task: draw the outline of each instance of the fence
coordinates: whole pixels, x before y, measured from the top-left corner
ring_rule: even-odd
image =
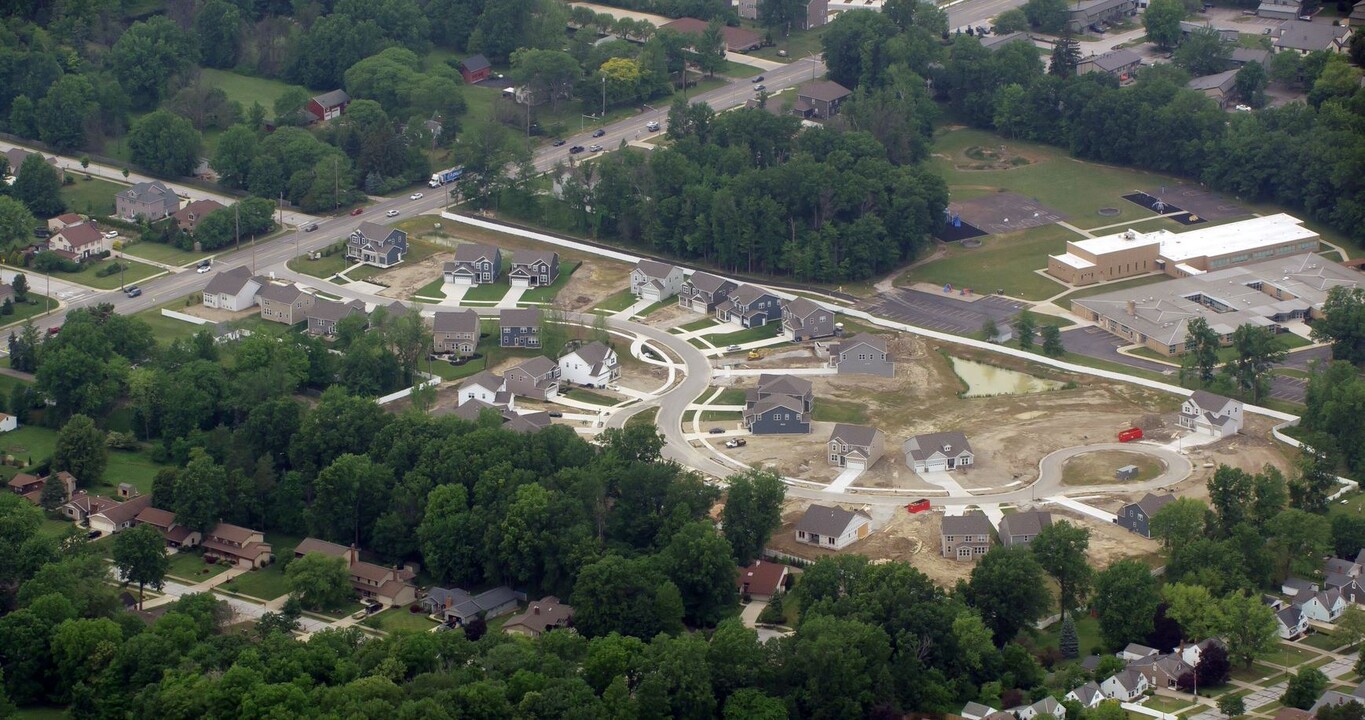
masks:
[[[424,380],[411,387],[377,398],[376,402],[381,406],[409,396],[414,390],[439,384],[442,379],[438,376],[418,371],[417,374],[425,378]]]
[[[162,316],[198,325],[205,325],[214,324],[213,321],[203,318],[174,311],[169,309],[164,308],[160,310]]]

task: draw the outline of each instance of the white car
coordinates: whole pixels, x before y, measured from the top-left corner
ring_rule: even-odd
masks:
[[[395,217],[399,214],[397,210],[391,209],[384,214],[388,217]]]
[[[417,200],[423,198],[424,194],[420,192],[410,194],[410,200]]]
[[[203,274],[211,271],[212,267],[211,265],[201,265],[197,267],[196,273]]]
[[[1243,112],[1251,112],[1252,108],[1249,106],[1244,104],[1240,104],[1235,107],[1236,111]]]
[[[651,121],[647,123],[646,128],[649,132],[655,132],[659,131],[660,127],[659,123],[656,121]]]
[[[104,233],[103,232],[103,237],[107,239],[111,239],[119,237],[119,231],[109,231]]]

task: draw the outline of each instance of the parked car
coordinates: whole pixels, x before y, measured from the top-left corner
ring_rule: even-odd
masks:
[[[102,531],[97,530],[93,530],[87,533],[87,539],[94,539],[98,538],[102,536]]]
[[[582,153],[586,149],[582,146],[575,145],[575,146],[570,147],[569,151],[570,155]]]
[[[417,200],[423,198],[424,194],[420,192],[410,194],[410,200]]]
[[[397,210],[392,209],[385,212],[386,217],[395,217],[399,214]]]
[[[354,216],[359,215],[363,212],[363,208],[357,208],[353,209],[350,214],[350,215]]]
[[[762,92],[766,90],[766,86],[762,83],[753,85],[753,90],[756,92]]]
[[[741,347],[738,345],[729,345],[724,349],[728,352],[732,352],[741,350]]]
[[[751,82],[756,84],[764,81],[766,76],[760,75],[753,78]]]
[[[709,434],[722,434],[725,432],[723,428],[718,427],[714,427],[709,430]]]
[[[747,446],[747,440],[740,438],[733,438],[725,442],[725,447],[730,448],[735,448]]]
[[[317,230],[318,226],[316,222],[312,222],[303,226],[302,230],[306,232],[311,232]]]
[[[107,239],[113,239],[119,236],[119,231],[108,231],[103,233],[103,237]]]
[[[127,297],[132,298],[139,297],[142,293],[141,289],[135,285],[133,286],[128,286],[125,290]]]
[[[552,146],[559,147],[565,145],[566,141],[563,139],[557,139],[552,142]]]
[[[592,133],[593,138],[603,137],[606,133],[604,129],[599,128]]]
[[[196,269],[197,274],[203,274],[211,271],[212,266],[207,264],[200,264]]]
[[[34,237],[44,239],[50,237],[52,233],[49,229],[42,227],[33,229],[33,233]]]
[[[61,331],[61,326],[49,327],[46,333],[50,336],[56,335]]]
[[[560,411],[549,411],[548,413],[549,417],[554,418],[562,418],[564,414]]]
[[[1241,112],[1250,112],[1253,110],[1250,106],[1243,104],[1239,104],[1235,106],[1235,110]]]
[[[603,146],[599,144],[593,144],[588,147],[588,151],[594,153],[603,151]]]

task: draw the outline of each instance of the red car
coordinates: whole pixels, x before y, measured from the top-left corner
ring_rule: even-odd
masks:
[[[354,216],[362,214],[363,210],[363,208],[361,208],[357,207],[351,211],[350,215]]]

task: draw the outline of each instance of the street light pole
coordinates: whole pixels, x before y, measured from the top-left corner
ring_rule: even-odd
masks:
[[[605,100],[606,82],[607,78],[604,74],[601,79],[602,81],[602,99],[601,116],[605,122]]]

